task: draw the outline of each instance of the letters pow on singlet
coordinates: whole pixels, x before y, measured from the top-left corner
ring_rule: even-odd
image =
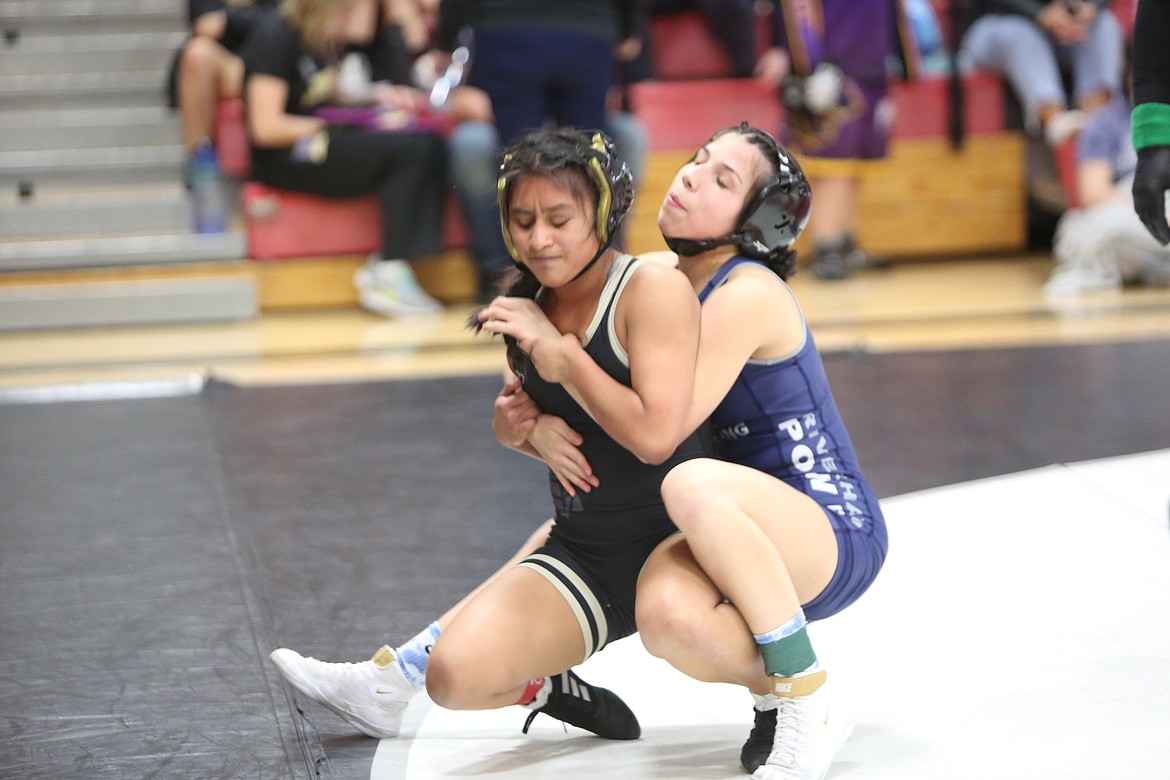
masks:
[[[829,440],[820,428],[815,414],[809,413],[799,418],[791,418],[778,424],[778,430],[786,434],[795,445],[788,451],[788,457],[793,468],[805,477],[809,493],[823,493],[839,497],[839,503],[818,502],[848,520],[858,529],[864,524],[864,511],[854,503],[858,497],[855,483],[841,471],[832,453]]]

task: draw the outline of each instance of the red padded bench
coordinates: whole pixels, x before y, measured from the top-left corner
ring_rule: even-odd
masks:
[[[949,99],[949,87],[946,77],[928,77],[912,82],[893,81],[889,87],[896,111],[891,138],[918,138],[945,137],[948,133]],[[1003,132],[1005,128],[1003,81],[997,76],[988,72],[976,71],[963,76],[964,117],[966,132],[972,135],[983,135]]]
[[[754,79],[710,79],[704,80],[643,82],[631,85],[630,92],[633,111],[646,125],[652,150],[697,148],[717,129],[745,120],[762,129],[777,133],[782,123],[783,111],[775,92]],[[891,83],[891,95],[897,110],[891,136],[909,138],[946,137],[948,124],[948,86],[945,79],[934,77],[910,83],[896,82]],[[992,74],[977,72],[964,77],[964,102],[967,133],[976,135],[1002,132],[1004,128],[1003,82]]]
[[[1074,136],[1053,148],[1053,157],[1061,187],[1064,195],[1067,208],[1077,208],[1081,206],[1077,179],[1076,160],[1078,149],[1077,138]]]
[[[349,199],[332,199],[273,188],[250,180],[241,187],[241,197],[248,256],[255,259],[277,259],[370,253],[380,247],[380,202],[375,194]],[[237,99],[220,101],[216,111],[216,147],[223,173],[238,178],[246,178],[251,171],[243,102]],[[467,243],[467,229],[455,198],[451,194],[445,205],[443,249],[464,248]]]
[[[254,259],[284,259],[304,257],[361,254],[373,252],[381,246],[380,198],[374,194],[348,199],[333,199],[273,188],[259,182],[249,181],[242,186],[241,195],[248,257]],[[445,206],[443,248],[450,249],[465,247],[467,241],[466,227],[454,197],[448,196]]]
[[[778,130],[782,119],[782,110],[775,92],[756,80],[749,79],[713,79],[678,81],[649,81],[631,84],[630,95],[633,113],[645,123],[651,150],[682,149],[697,149],[716,130],[745,120],[755,126],[774,132]]]
[[[732,64],[721,43],[710,31],[700,14],[694,11],[682,11],[674,13],[651,15],[648,21],[647,34],[650,46],[654,78],[664,80],[727,78],[733,74]],[[770,17],[766,14],[756,14],[756,58],[771,44]]]
[[[380,202],[375,194],[351,199],[326,199],[301,193],[279,190],[251,180],[241,187],[241,196],[248,257],[254,259],[283,259],[299,257],[354,254],[368,254],[380,247]]]

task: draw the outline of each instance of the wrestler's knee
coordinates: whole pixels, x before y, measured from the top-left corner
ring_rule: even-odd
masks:
[[[645,587],[640,585],[637,598],[636,617],[640,637],[648,653],[656,657],[669,660],[684,649],[695,645],[703,636],[706,626],[699,611],[689,601],[685,592],[670,581],[646,583]]]
[[[727,500],[720,473],[722,464],[718,461],[707,459],[693,459],[679,464],[668,473],[662,482],[661,493],[669,514],[677,527],[685,533],[693,533],[702,530],[702,524],[711,521],[713,516],[712,510]]]
[[[460,658],[462,654],[459,647],[443,641],[445,637],[441,637],[432,649],[427,665],[426,686],[428,695],[437,704],[448,709],[456,710],[469,708],[475,695],[473,689],[473,676],[470,663]]]
[[[445,642],[448,636],[444,635],[435,644],[428,660],[426,681],[427,693],[436,704],[451,710],[478,709],[495,706],[497,695],[516,686],[516,680],[524,679],[508,660],[507,654],[489,650],[480,645],[469,646],[461,642]]]

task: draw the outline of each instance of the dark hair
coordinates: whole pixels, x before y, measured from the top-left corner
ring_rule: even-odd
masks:
[[[528,268],[519,262],[512,242],[508,215],[511,195],[517,182],[532,177],[546,177],[569,190],[581,204],[590,203],[594,206],[594,230],[601,244],[597,253],[586,269],[601,256],[615,238],[632,203],[634,194],[633,179],[628,167],[616,154],[612,141],[602,133],[565,128],[531,132],[505,151],[498,178],[498,192],[502,235],[516,265],[499,283],[500,295],[534,299],[541,288],[540,282]],[[529,357],[521,351],[513,339],[506,337],[508,364],[521,377],[531,364]],[[468,324],[478,332],[482,329],[476,310]]]

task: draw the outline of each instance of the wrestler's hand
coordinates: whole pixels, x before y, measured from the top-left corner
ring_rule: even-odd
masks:
[[[1138,161],[1133,184],[1133,194],[1135,211],[1151,234],[1162,244],[1170,244],[1170,225],[1167,218],[1166,195],[1170,187],[1170,145],[1157,145],[1144,148],[1138,151]]]
[[[580,348],[575,337],[569,335],[563,336],[549,320],[535,302],[528,298],[498,297],[477,314],[484,330],[489,332],[512,337],[522,351],[529,355],[541,377],[549,382],[561,382],[568,375],[568,353],[575,347]]]
[[[552,415],[541,414],[528,438],[529,441],[552,471],[561,485],[571,496],[575,496],[577,488],[586,493],[599,485],[599,480],[593,473],[589,464],[579,449],[584,439],[560,418]]]
[[[514,449],[523,445],[535,426],[540,411],[535,403],[522,388],[519,379],[513,378],[507,381],[494,402],[492,430],[499,442]]]

